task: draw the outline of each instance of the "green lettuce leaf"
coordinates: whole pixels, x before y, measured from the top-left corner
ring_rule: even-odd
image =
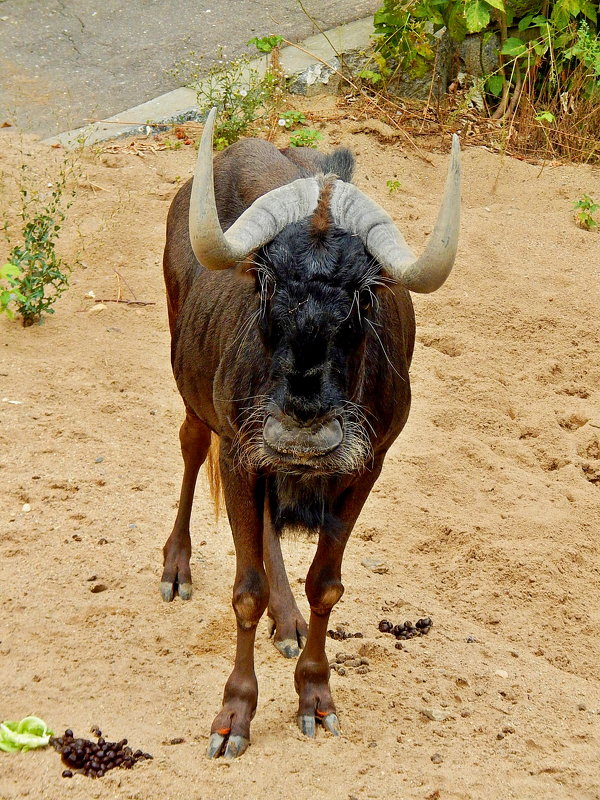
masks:
[[[30,716],[18,721],[6,721],[0,724],[0,750],[7,752],[26,751],[37,748],[47,746],[53,733],[42,719],[34,716]]]

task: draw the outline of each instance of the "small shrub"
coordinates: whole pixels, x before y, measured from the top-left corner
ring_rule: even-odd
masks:
[[[282,37],[273,36],[253,39],[247,43],[256,46],[260,53],[270,53],[269,64],[264,74],[252,65],[248,57],[239,58],[223,64],[222,58],[206,72],[201,63],[202,58],[192,54],[174,66],[169,72],[195,89],[200,113],[205,115],[215,105],[219,112],[216,120],[214,142],[216,150],[221,150],[248,133],[249,128],[255,121],[268,116],[272,113],[283,91],[284,82],[283,73],[279,66],[278,49]]]
[[[600,208],[600,205],[594,202],[589,195],[583,195],[581,198],[573,203],[574,208],[576,211],[575,218],[578,226],[586,230],[595,230],[599,226],[593,216]]]
[[[53,314],[55,310],[52,306],[68,287],[70,268],[56,252],[56,242],[72,200],[65,203],[63,196],[66,188],[67,172],[63,166],[58,179],[53,183],[49,198],[42,196],[38,191],[26,188],[23,181],[20,189],[21,203],[20,215],[23,225],[21,232],[22,242],[13,246],[8,256],[10,270],[3,268],[7,288],[2,291],[10,294],[2,310],[7,311],[8,302],[13,302],[26,327],[40,321],[43,313]]]

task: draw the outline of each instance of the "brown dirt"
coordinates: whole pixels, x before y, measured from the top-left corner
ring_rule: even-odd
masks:
[[[598,187],[598,173],[586,166],[537,166],[498,157],[479,147],[464,152],[464,210],[459,259],[448,283],[433,296],[417,296],[418,340],[412,371],[414,402],[411,416],[357,525],[345,558],[345,594],[331,620],[364,634],[363,640],[327,641],[332,660],[339,651],[368,656],[369,674],[331,675],[344,735],[305,741],[295,727],[294,664],[278,656],[261,623],[256,651],[260,696],[248,754],[230,766],[205,759],[206,737],[232,663],[235,630],[230,598],[235,558],[226,522],[215,523],[204,486],[199,487],[193,522],[193,599],[165,605],[160,598],[161,548],[173,524],[181,471],[177,434],[183,411],[170,371],[168,334],[160,264],[167,206],[194,163],[191,147],[176,151],[86,152],[79,157],[80,183],[60,245],[66,257],[82,259],[54,317],[30,329],[0,319],[0,513],[0,720],[39,714],[59,732],[69,726],[86,737],[92,724],[154,754],[154,761],[92,781],[81,776],[66,781],[57,755],[51,750],[0,756],[0,798],[236,798],[397,798],[447,799],[600,798],[598,730],[600,719],[598,484],[600,477],[598,235],[578,229],[572,220],[572,201]],[[357,183],[391,211],[417,250],[422,247],[435,215],[447,156],[436,152],[427,165],[402,141],[392,145],[350,130],[344,119],[324,125],[324,146],[345,143],[358,155]],[[40,182],[53,175],[64,154],[8,132],[2,133],[3,215],[14,219],[18,206],[14,179],[23,159]],[[408,641],[401,652],[376,626],[382,616],[397,622],[425,615],[435,620],[429,636]],[[315,545],[298,537],[284,545],[290,576],[305,609],[301,584]],[[156,303],[144,307],[109,304],[94,313],[86,293],[93,289],[97,300],[116,298],[115,269],[126,279],[125,297]],[[369,556],[383,560],[390,571],[376,575],[360,563]],[[400,179],[401,190],[389,196],[387,179]],[[442,722],[422,712],[434,709],[448,716]]]

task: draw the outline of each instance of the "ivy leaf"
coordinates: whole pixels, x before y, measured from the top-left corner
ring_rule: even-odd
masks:
[[[515,57],[519,57],[523,55],[527,52],[527,47],[521,40],[515,37],[510,37],[505,42],[501,50],[501,54]]]
[[[551,123],[555,122],[555,116],[549,111],[542,111],[535,115],[535,120],[545,122]]]
[[[467,31],[466,21],[461,9],[457,5],[453,5],[447,19],[447,27],[450,38],[457,42],[462,42],[465,38]]]
[[[499,75],[493,75],[488,77],[486,83],[487,90],[493,95],[497,97],[501,94],[503,87],[504,83],[504,79]]]
[[[587,17],[596,25],[597,19],[597,12],[596,5],[588,0],[584,0],[581,5],[581,12]]]
[[[465,14],[467,29],[470,33],[476,33],[487,27],[490,21],[490,12],[488,7],[484,0],[469,0],[465,7]]]
[[[487,4],[499,10],[504,12],[505,10],[504,0],[486,0]]]
[[[524,17],[519,21],[518,26],[518,30],[521,32],[529,28],[534,17],[533,13],[528,15]]]

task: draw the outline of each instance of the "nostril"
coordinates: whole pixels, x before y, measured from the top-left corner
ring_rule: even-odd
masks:
[[[283,413],[299,427],[312,427],[322,415],[318,411],[313,408],[302,407],[296,404],[287,403],[283,407]]]
[[[299,426],[292,422],[289,417],[277,418],[271,414],[267,418],[263,427],[263,438],[266,444],[274,450],[279,452],[304,458],[324,454],[336,448],[341,442],[343,438],[343,432],[339,420],[335,419],[309,428],[305,425]]]

